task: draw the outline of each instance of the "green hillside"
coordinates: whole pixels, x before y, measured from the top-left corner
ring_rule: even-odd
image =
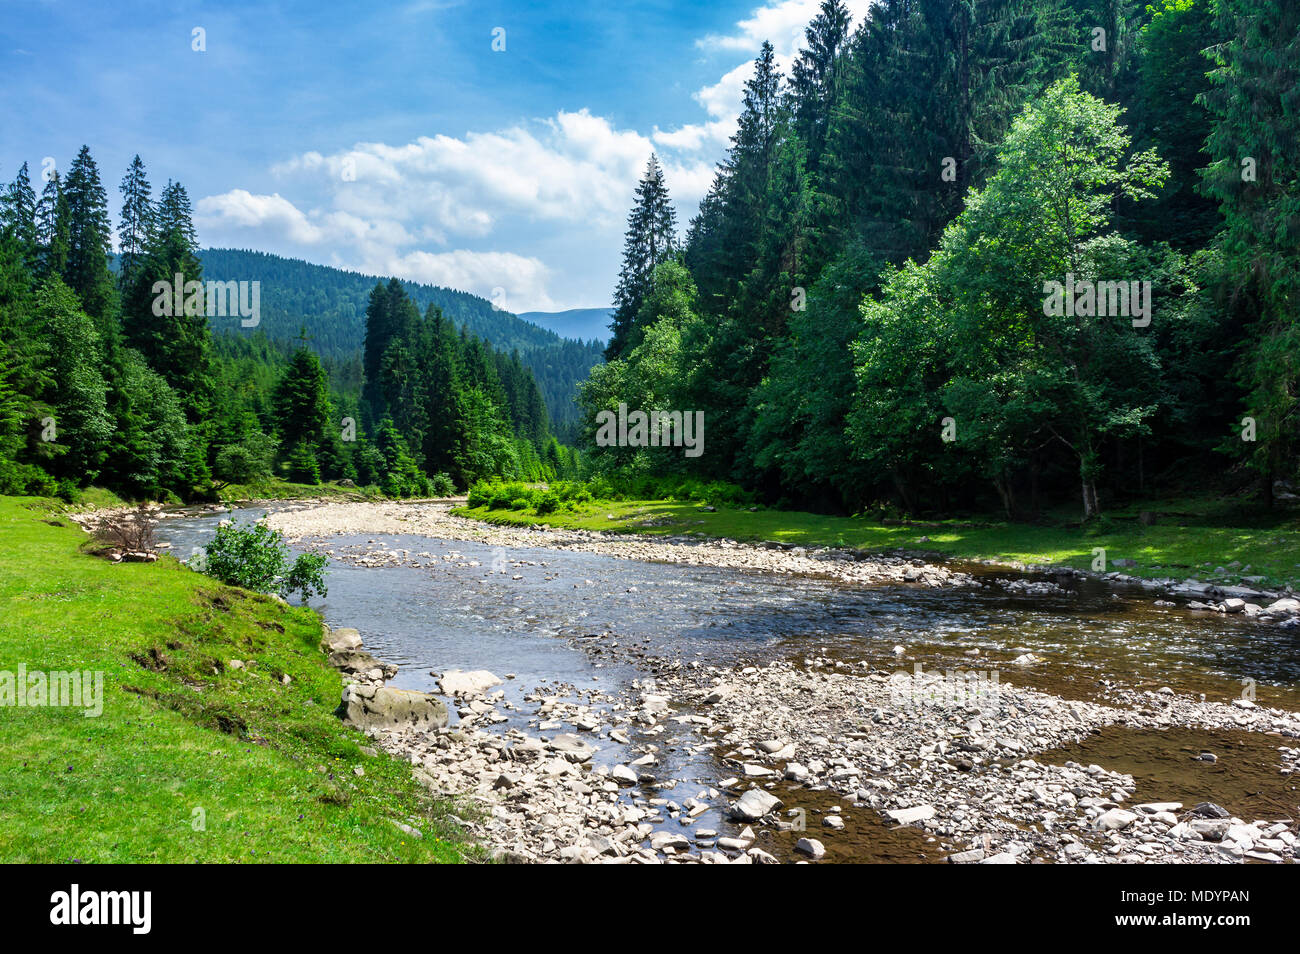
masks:
[[[249,336],[260,330],[274,341],[296,338],[305,327],[314,349],[326,362],[359,356],[365,333],[364,317],[368,295],[381,278],[256,251],[227,249],[207,249],[199,253],[206,281],[260,281],[260,323],[256,329],[243,329],[235,319],[213,319],[215,334],[231,333]],[[600,359],[600,345],[570,340],[495,308],[488,300],[465,292],[424,284],[405,282],[406,292],[422,311],[430,304],[436,304],[448,319],[502,350],[517,350],[538,381],[553,423],[559,428],[576,421],[578,412],[573,400],[577,385]]]

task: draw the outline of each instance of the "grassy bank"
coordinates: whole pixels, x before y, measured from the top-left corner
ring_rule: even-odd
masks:
[[[383,862],[451,862],[461,859],[446,803],[432,801],[412,779],[410,767],[384,754],[365,754],[366,739],[333,716],[342,684],[319,650],[320,624],[314,612],[218,584],[165,557],[155,564],[114,564],[78,552],[85,534],[52,512],[52,501],[0,497],[0,671],[92,670],[104,672],[103,714],[89,718],[76,708],[1,707],[0,720],[0,861],[11,862]],[[417,826],[425,835],[419,839],[396,828],[395,821]]]
[[[1107,559],[1136,560],[1136,567],[1107,565],[1128,574],[1146,577],[1171,577],[1275,587],[1289,583],[1300,589],[1300,513],[1294,509],[1265,514],[1226,501],[1188,500],[1153,502],[1110,513],[1102,525],[1085,528],[1070,523],[1067,515],[1059,514],[1043,524],[1012,523],[995,519],[899,522],[881,522],[859,517],[833,517],[802,512],[720,507],[713,513],[690,501],[635,500],[580,503],[574,508],[540,516],[535,510],[459,508],[457,514],[505,525],[540,525],[656,535],[694,535],[750,541],[771,541],[808,546],[846,546],[875,551],[894,549],[937,552],[952,558],[990,560],[1010,564],[1039,564],[1091,569],[1095,548],[1105,548]],[[1142,509],[1156,513],[1156,525],[1146,526],[1137,518]]]

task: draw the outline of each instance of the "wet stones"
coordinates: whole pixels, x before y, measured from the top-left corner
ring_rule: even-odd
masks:
[[[443,694],[454,697],[480,695],[488,689],[502,684],[503,680],[487,670],[475,670],[471,671],[451,670],[441,676],[439,684]]]
[[[737,820],[756,821],[782,805],[782,801],[770,793],[753,787],[744,793],[731,808],[730,817]]]

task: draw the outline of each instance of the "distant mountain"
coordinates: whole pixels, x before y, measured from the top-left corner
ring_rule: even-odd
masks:
[[[603,345],[607,344],[611,336],[609,325],[612,308],[580,308],[557,312],[521,312],[518,317],[551,331],[563,337],[577,339],[584,341],[597,340]]]
[[[284,341],[298,337],[304,327],[314,349],[324,358],[343,360],[358,357],[364,342],[366,300],[377,282],[389,279],[254,251],[227,249],[208,249],[200,252],[205,281],[260,281],[260,322],[256,328],[242,329],[238,319],[213,318],[213,332],[249,335],[261,330],[272,340]],[[422,311],[431,303],[436,304],[447,318],[501,350],[516,350],[535,375],[558,431],[579,418],[574,399],[578,385],[601,359],[602,345],[571,338],[495,308],[490,301],[469,293],[437,286],[403,281],[404,287]]]

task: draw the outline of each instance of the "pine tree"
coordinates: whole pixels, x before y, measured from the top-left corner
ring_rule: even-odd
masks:
[[[112,232],[106,193],[101,183],[98,169],[87,147],[83,146],[71,165],[63,190],[67,205],[68,227],[68,256],[63,275],[64,281],[81,300],[86,313],[94,319],[108,354],[112,353],[118,334],[117,318],[118,302],[115,284],[109,270]]]
[[[1230,314],[1248,330],[1235,373],[1247,396],[1242,414],[1256,420],[1256,441],[1234,441],[1261,478],[1262,497],[1271,507],[1273,479],[1285,471],[1300,440],[1300,318],[1300,255],[1297,242],[1300,196],[1295,160],[1300,153],[1300,112],[1295,107],[1296,92],[1300,87],[1300,6],[1279,0],[1220,0],[1216,8],[1219,30],[1231,39],[1215,51],[1214,88],[1203,97],[1215,122],[1207,147],[1214,160],[1204,172],[1206,193],[1219,201],[1225,224],[1217,245],[1221,261],[1220,296]]]
[[[840,78],[844,49],[849,37],[850,13],[841,0],[823,0],[820,11],[805,31],[806,45],[792,66],[789,92],[795,131],[807,148],[807,163],[810,170],[816,170],[825,145],[832,109],[840,91]]]
[[[140,258],[134,270],[131,285],[122,293],[126,342],[142,354],[148,366],[157,371],[180,396],[192,425],[208,421],[212,398],[212,343],[195,232],[188,215],[189,201],[181,184],[169,182]],[[175,287],[178,274],[183,285],[178,308]],[[206,442],[196,440],[195,445],[206,449]]]
[[[180,183],[169,180],[160,197],[156,207],[152,212],[153,224],[152,230],[148,228],[150,216],[146,216],[143,235],[147,237],[152,233],[157,236],[164,236],[173,232],[185,246],[194,251],[198,249],[197,233],[193,224],[191,204],[186,190]],[[148,188],[146,181],[144,197],[147,202]]]
[[[364,400],[367,424],[372,428],[388,413],[384,395],[385,387],[381,379],[382,363],[391,343],[395,340],[405,340],[418,324],[419,313],[399,280],[393,277],[387,284],[379,283],[371,293],[365,316],[365,336],[363,346]]]
[[[16,242],[23,260],[29,269],[35,270],[38,259],[38,250],[36,220],[37,202],[25,161],[0,201],[0,227],[6,235]]]
[[[677,254],[676,224],[675,215],[657,156],[652,153],[648,162],[646,172],[638,184],[625,238],[623,262],[614,299],[615,308],[610,327],[613,335],[606,352],[607,359],[614,359],[634,345],[639,330],[633,326],[655,267]]]
[[[129,287],[148,243],[154,226],[154,212],[151,200],[151,188],[140,155],[135,155],[119,189],[123,198],[119,228],[120,271],[119,281],[122,288]]]
[[[43,278],[54,276],[61,277],[67,267],[70,243],[69,227],[70,223],[67,201],[58,172],[54,171],[44,187],[36,211],[36,230],[39,253],[38,275]]]
[[[327,454],[332,442],[334,412],[329,397],[327,379],[316,354],[304,345],[296,350],[273,391],[272,403],[282,448],[290,455],[300,448],[318,460]],[[323,470],[328,474],[331,468],[327,466]]]

